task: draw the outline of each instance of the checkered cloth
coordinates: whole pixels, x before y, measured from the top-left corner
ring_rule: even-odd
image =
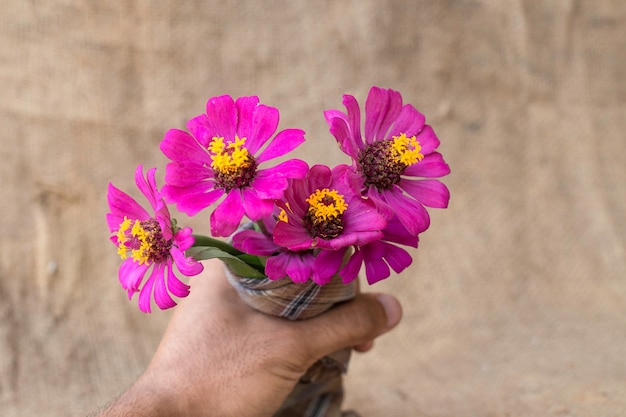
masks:
[[[339,278],[326,285],[320,286],[312,281],[302,284],[297,284],[288,279],[277,280],[244,278],[235,275],[226,267],[227,278],[245,302],[253,308],[266,314],[296,320],[311,318],[325,312],[335,304],[353,298],[356,293],[356,284],[344,285]],[[301,379],[274,417],[329,417],[356,416],[356,414],[341,414],[341,404],[343,397],[342,374],[346,372],[352,350],[348,348],[334,353],[321,359],[313,365]]]

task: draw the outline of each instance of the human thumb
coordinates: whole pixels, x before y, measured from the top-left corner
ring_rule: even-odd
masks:
[[[337,306],[325,313],[312,319],[302,322],[307,348],[312,358],[318,358],[347,347],[355,346],[374,339],[395,327],[402,318],[402,309],[398,300],[393,296],[386,294],[362,294],[357,295],[355,299]]]

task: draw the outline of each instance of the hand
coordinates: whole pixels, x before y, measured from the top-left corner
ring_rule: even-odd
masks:
[[[220,261],[208,261],[205,265],[205,272],[191,279],[192,293],[180,303],[148,368],[135,384],[100,416],[272,416],[309,367],[321,357],[351,345],[358,351],[369,351],[375,338],[395,327],[402,317],[401,307],[396,299],[388,295],[359,294],[355,299],[337,306],[315,318],[293,322],[256,312],[241,301],[226,279]]]

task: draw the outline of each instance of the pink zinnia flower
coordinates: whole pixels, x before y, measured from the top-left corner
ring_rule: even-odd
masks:
[[[176,129],[169,130],[161,144],[161,151],[173,161],[167,165],[163,194],[168,201],[176,203],[178,209],[192,216],[225,196],[210,216],[212,234],[216,236],[227,236],[233,233],[239,225],[244,215],[254,221],[270,214],[274,207],[274,199],[281,199],[289,178],[300,178],[307,174],[308,166],[304,161],[295,159],[289,160],[267,169],[258,169],[261,164],[290,152],[304,141],[304,131],[297,129],[284,129],[270,140],[276,131],[279,120],[279,111],[275,108],[260,104],[258,97],[240,97],[236,102],[228,95],[209,99],[206,106],[206,113],[189,120],[187,127],[192,134]],[[269,141],[268,145],[261,149]]]
[[[432,128],[425,124],[425,117],[410,104],[403,105],[400,93],[394,90],[372,87],[366,100],[364,136],[361,132],[361,118],[359,104],[353,96],[344,94],[343,101],[347,114],[337,110],[327,110],[324,114],[332,133],[339,144],[342,151],[352,157],[355,171],[363,180],[363,193],[373,201],[379,209],[389,218],[395,214],[410,233],[417,234],[426,230],[429,226],[430,221],[428,213],[424,206],[443,208],[447,207],[449,199],[449,191],[442,182],[432,179],[421,180],[409,179],[413,177],[437,178],[449,174],[450,170],[440,153],[435,152],[440,143]]]
[[[376,209],[373,203],[363,198],[355,188],[349,175],[350,167],[341,164],[332,170],[324,165],[315,165],[310,170],[306,178],[293,180],[285,193],[285,200],[277,203],[283,210],[281,220],[276,224],[273,234],[275,243],[294,252],[312,249],[321,249],[316,254],[311,278],[320,285],[326,284],[340,268],[347,248],[351,246],[358,247],[379,239],[387,223],[385,219]]]
[[[191,258],[185,257],[184,252],[194,244],[191,228],[179,229],[173,226],[169,211],[157,188],[155,178],[155,167],[147,171],[147,180],[143,177],[142,166],[138,165],[135,175],[135,181],[139,189],[149,202],[154,212],[153,216],[128,195],[110,184],[107,196],[110,212],[106,215],[108,227],[113,234],[111,240],[118,248],[118,252],[124,261],[119,270],[119,279],[123,288],[127,290],[129,300],[135,292],[139,292],[139,307],[141,311],[149,313],[151,309],[151,299],[153,292],[155,301],[159,308],[166,309],[176,305],[170,294],[180,297],[187,297],[190,287],[179,280],[174,273],[173,264],[183,275],[190,276],[199,274],[203,269],[202,264]],[[150,268],[152,268],[149,277],[140,289],[144,277]]]

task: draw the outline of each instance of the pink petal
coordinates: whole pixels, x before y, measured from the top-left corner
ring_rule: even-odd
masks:
[[[398,274],[412,264],[412,258],[408,252],[402,248],[383,242],[379,243],[384,246],[384,257],[387,262],[392,269]],[[374,282],[370,282],[371,285]]]
[[[416,135],[424,128],[425,116],[414,108],[412,105],[408,104],[402,107],[397,119],[393,125],[389,133],[389,137],[401,135],[401,133],[405,133],[409,137]]]
[[[331,169],[327,166],[318,164],[311,167],[307,178],[308,186],[308,191],[313,192],[326,188],[330,186],[332,182],[332,173]],[[309,198],[309,195],[306,195],[305,198]]]
[[[377,87],[372,87],[366,101],[366,112],[365,135],[368,145],[374,141],[387,139],[387,133],[389,129],[398,116],[402,106],[402,98],[398,91],[381,89]]]
[[[450,174],[450,169],[447,163],[443,159],[442,155],[437,152],[435,152],[425,155],[424,159],[417,163],[409,166],[404,170],[404,175],[431,178],[437,178]]]
[[[329,126],[332,124],[333,119],[337,118],[343,120],[347,122],[348,119],[346,114],[343,112],[339,110],[330,109],[328,110],[324,110],[323,114]]]
[[[121,286],[128,292],[128,298],[131,299],[133,294],[138,291],[140,285],[149,266],[145,264],[141,265],[128,257],[120,266],[118,275]]]
[[[294,282],[299,283],[303,283],[308,281],[312,274],[312,268],[302,259],[297,255],[293,254],[290,258],[290,262],[287,263],[286,272],[290,279]]]
[[[178,162],[170,162],[165,168],[165,186],[172,185],[175,187],[202,187],[208,181],[213,180],[215,177],[213,170],[207,166],[193,162],[183,164]]]
[[[352,167],[345,164],[339,164],[334,167],[332,171],[334,179],[332,187],[341,190],[341,194],[348,194],[361,197],[361,195],[364,184],[364,177],[360,174]]]
[[[156,212],[154,216],[158,223],[161,228],[162,233],[165,240],[171,240],[173,233],[172,226],[172,222],[170,214],[166,206],[164,206]]]
[[[345,253],[345,249],[341,249],[339,250],[324,250],[320,251],[315,260],[312,277],[313,281],[320,285],[324,285],[331,281],[332,277],[337,273],[343,261],[343,257]]]
[[[255,190],[248,187],[241,190],[244,213],[253,221],[257,221],[271,214],[274,208],[274,201],[270,199],[262,199],[258,198]]]
[[[367,192],[367,195],[371,201],[375,204],[377,211],[382,214],[385,218],[389,219],[393,217],[395,213],[394,208],[389,204],[387,202],[384,196],[375,186],[370,186]]]
[[[180,298],[183,298],[189,295],[190,291],[190,286],[184,283],[178,279],[175,275],[173,271],[172,263],[168,261],[167,272],[167,283],[168,291],[172,294]],[[199,262],[197,263],[202,266]]]
[[[416,200],[425,206],[437,208],[446,208],[448,205],[450,194],[448,189],[444,184],[437,180],[414,180],[402,179],[398,184],[402,189]]]
[[[166,286],[165,279],[165,264],[155,264],[150,281],[155,281],[154,294],[154,298],[157,305],[160,309],[167,309],[175,306],[176,302],[172,298],[169,293]]]
[[[390,276],[390,270],[388,264],[384,261],[385,247],[382,242],[375,242],[363,248],[364,256],[363,256],[366,269],[366,276],[368,283],[372,284]]]
[[[175,248],[171,248],[170,253],[176,266],[181,273],[186,276],[195,276],[203,271],[203,264],[195,260],[194,258],[185,256],[182,250]]]
[[[236,134],[237,118],[238,120],[237,110],[235,103],[231,97],[227,95],[217,97],[213,97],[208,100],[206,105],[207,123],[208,127],[216,136],[223,137],[227,141],[232,141]]]
[[[155,174],[156,168],[151,168],[147,173],[147,181],[143,176],[142,165],[138,165],[135,172],[135,182],[138,188],[149,202],[154,211],[157,209],[157,200],[161,198],[156,187]]]
[[[184,190],[183,194],[179,196],[176,200],[188,193],[192,194],[203,193],[207,192],[215,187],[215,182],[213,178],[209,178],[205,175],[200,175],[194,177],[195,172],[194,167],[187,167],[191,169],[186,171],[184,167],[175,163],[171,163],[167,165],[166,182],[161,191],[161,194],[168,200],[173,197],[172,190]],[[208,170],[204,169],[203,173],[205,174],[213,170]],[[175,177],[175,175],[181,174],[180,175]]]
[[[349,128],[348,121],[341,118],[335,118],[330,120],[329,124],[330,132],[335,138],[343,152],[350,156],[354,159],[358,158],[360,149],[364,146],[360,137],[357,141]]]
[[[254,126],[253,122],[254,112],[259,103],[259,98],[256,96],[250,96],[246,97],[241,97],[236,100],[235,104],[237,108],[238,115],[237,126],[237,133],[240,138],[249,138],[253,136],[253,132]]]
[[[365,124],[365,137],[368,144],[371,144],[375,138],[377,132],[386,110],[387,104],[387,91],[375,86],[370,89],[366,100],[365,111],[366,115]]]
[[[362,231],[381,231],[386,227],[387,222],[384,216],[377,211],[373,203],[369,202],[355,200],[348,202],[348,210],[343,214],[344,226],[344,233],[350,233]]]
[[[282,253],[275,256],[268,258],[266,263],[265,272],[268,278],[272,280],[276,280],[284,278],[288,275],[286,271],[290,258],[286,253]]]
[[[386,199],[388,204],[393,207],[398,218],[411,234],[418,234],[428,229],[430,222],[430,218],[427,211],[420,203],[405,195],[401,192],[399,188],[395,188],[384,193]]]
[[[277,219],[281,209],[278,205],[276,201],[275,203],[275,207],[273,212],[272,215],[268,216],[267,217],[260,220],[260,225],[265,228],[266,233],[270,236],[273,235],[273,231],[276,224],[278,220]]]
[[[211,161],[208,151],[200,145],[196,139],[188,133],[177,129],[172,129],[167,131],[160,145],[160,149],[170,160],[188,164],[189,161],[194,161],[200,164],[205,164],[210,165]]]
[[[297,159],[290,159],[279,164],[270,169],[277,170],[282,173],[283,176],[287,178],[298,179],[305,178],[309,170],[309,166],[305,161]]]
[[[206,114],[202,114],[190,119],[187,123],[187,128],[198,144],[200,149],[207,149],[212,140],[216,135],[211,129],[209,125],[208,119]]]
[[[259,164],[265,161],[273,159],[284,155],[293,150],[305,141],[304,131],[299,129],[287,129],[278,133],[256,159]],[[251,153],[252,150],[248,149]]]
[[[269,139],[275,132],[278,126],[279,118],[279,113],[277,109],[266,105],[258,105],[254,111],[252,125],[252,130],[249,137],[247,137],[246,147],[251,154],[256,155],[258,151]]]
[[[108,225],[111,232],[117,231],[125,216],[131,219],[146,220],[152,216],[130,196],[109,183],[107,195],[107,199],[111,212],[106,215]]]
[[[142,312],[147,313],[151,313],[151,302],[152,294],[155,282],[155,278],[154,274],[151,274],[150,278],[146,281],[140,292],[139,297],[139,308]]]
[[[431,153],[440,146],[440,141],[436,135],[434,131],[430,125],[425,125],[421,131],[416,137],[416,139],[420,144],[421,148],[421,152],[423,155],[427,155]]]
[[[206,183],[214,178],[214,173],[212,169],[202,164],[193,162],[183,163],[175,162],[171,162],[166,166],[165,183],[164,189],[167,185],[179,187],[192,187],[196,188],[201,187],[209,187]]]
[[[203,209],[213,204],[224,194],[224,190],[221,188],[214,189],[207,192],[190,192],[188,188],[168,186],[164,186],[163,192],[168,201],[176,202],[177,209],[190,216],[194,216]]]
[[[289,186],[284,191],[283,201],[279,200],[276,203],[279,207],[288,213],[293,212],[294,216],[301,219],[308,210],[308,203],[305,201],[310,195],[309,187],[306,179],[295,179],[289,181]],[[286,201],[288,201],[289,207],[286,206]]]
[[[382,238],[382,232],[377,230],[372,231],[348,232],[344,232],[339,236],[330,240],[319,240],[318,247],[335,250],[349,246],[356,245],[361,246],[380,239]]]
[[[255,188],[258,197],[265,199],[279,199],[283,198],[284,191],[288,185],[288,180],[282,174],[279,169],[273,168],[262,170],[257,171],[254,179],[250,185],[254,190]]]
[[[417,248],[419,240],[418,235],[411,234],[401,223],[398,218],[395,216],[389,220],[387,226],[383,232],[383,240],[397,243]]]
[[[375,258],[365,257],[365,268],[366,276],[368,283],[372,284],[379,281],[384,279],[390,276],[390,271],[389,267],[385,261],[381,258]]]
[[[195,237],[191,234],[193,233],[192,229],[188,227],[185,227],[181,229],[174,235],[173,240],[174,245],[182,251],[189,249],[195,242]]]
[[[228,236],[234,232],[239,225],[243,217],[244,213],[243,204],[240,191],[237,188],[229,192],[226,197],[217,207],[212,213],[210,217],[211,231],[212,235],[217,236]]]
[[[341,270],[339,274],[342,278],[342,283],[347,284],[351,282],[358,277],[358,274],[361,268],[363,260],[363,253],[360,249],[356,249],[353,255],[349,259],[345,265]]]
[[[361,119],[360,108],[358,103],[354,96],[348,95],[347,94],[343,96],[343,103],[346,108],[347,112],[347,120],[351,133],[352,141],[358,150],[363,148],[361,133],[361,125],[360,127]]]
[[[261,256],[269,256],[277,252],[280,248],[267,236],[254,230],[244,230],[233,235],[233,246],[236,248],[249,254]]]
[[[292,223],[296,222],[290,218],[288,223],[279,221],[274,229],[274,242],[280,246],[294,251],[301,250],[305,250],[311,248],[313,240],[301,225],[297,226]]]

